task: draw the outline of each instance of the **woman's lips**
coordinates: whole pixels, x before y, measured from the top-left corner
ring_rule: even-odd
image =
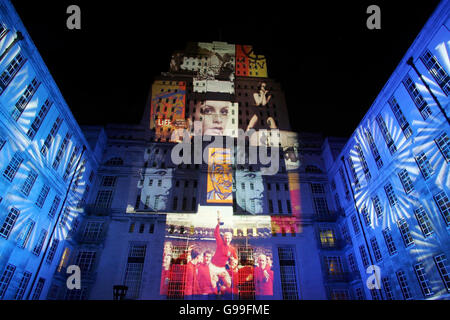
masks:
[[[214,128],[207,129],[204,134],[207,135],[222,135],[223,131],[223,128],[221,127],[212,127]]]

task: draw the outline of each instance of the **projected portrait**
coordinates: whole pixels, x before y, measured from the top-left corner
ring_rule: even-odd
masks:
[[[270,101],[272,96],[267,89],[267,84],[261,81],[258,87],[258,91],[253,94],[254,101],[254,105],[251,107],[252,113],[248,126],[247,125],[246,131],[253,129],[257,130],[262,129],[277,129],[276,121],[269,115],[265,116],[261,116],[262,111],[267,114],[267,110],[262,108],[266,106]]]
[[[298,169],[300,165],[300,161],[298,153],[297,147],[285,147],[283,148],[283,152],[286,168],[288,170],[294,170]]]
[[[233,133],[236,134],[237,128],[236,120],[235,119],[237,111],[232,112],[237,108],[229,101],[221,101],[207,100],[198,102],[196,106],[196,112],[194,117],[194,121],[200,121],[202,126],[202,134],[212,136],[233,136]]]
[[[232,203],[232,181],[231,154],[229,149],[221,148],[209,148],[207,185],[207,203]]]

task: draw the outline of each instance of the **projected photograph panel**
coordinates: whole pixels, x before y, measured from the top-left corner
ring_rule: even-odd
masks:
[[[202,135],[217,136],[224,136],[237,137],[237,124],[238,104],[227,101],[205,100],[207,101],[200,101],[195,105],[194,123],[201,124],[200,128],[194,130],[194,134],[201,132]]]
[[[164,141],[169,141],[171,137],[172,132],[179,127],[179,122],[184,121],[185,117],[186,86],[185,82],[176,82],[173,85],[164,83],[163,81],[156,81],[152,87],[152,93],[150,123],[150,128],[155,130],[155,138]]]
[[[209,152],[208,161],[207,190],[207,203],[233,203],[232,193],[233,179],[232,173],[231,156],[230,149],[222,148],[211,148],[207,151]]]
[[[275,275],[273,269],[273,256],[271,247],[264,244],[258,244],[259,240],[266,238],[270,235],[269,220],[263,228],[254,223],[255,228],[247,228],[231,222],[231,216],[222,218],[220,213],[215,215],[212,208],[208,214],[211,219],[204,219],[200,217],[191,217],[191,222],[194,226],[186,226],[187,221],[181,222],[178,217],[168,218],[163,256],[163,265],[161,279],[160,294],[170,299],[242,299],[269,298],[273,296],[273,281]],[[250,241],[245,239],[250,237]]]

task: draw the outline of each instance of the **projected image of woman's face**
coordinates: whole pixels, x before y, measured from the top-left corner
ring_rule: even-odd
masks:
[[[227,128],[227,124],[230,106],[230,101],[216,101],[208,100],[201,104],[199,110],[199,114],[196,119],[199,120],[201,116],[203,135],[217,136],[224,135],[224,132]]]

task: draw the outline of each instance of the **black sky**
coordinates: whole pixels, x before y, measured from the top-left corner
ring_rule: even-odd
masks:
[[[187,1],[183,2],[163,1],[156,6],[153,1],[129,1],[125,2],[60,0],[56,1],[11,0],[15,7],[79,124],[139,123],[155,75],[168,71],[170,56],[174,50],[183,49],[187,41],[223,41],[240,44],[252,44],[256,52],[267,56],[269,76],[280,82],[285,92],[293,130],[319,132],[325,135],[350,136],[440,1],[428,0],[415,3],[408,1],[325,1],[255,2],[207,2]],[[81,7],[81,30],[67,30],[66,25],[66,7],[75,3]],[[366,28],[367,6],[375,4],[381,8],[381,30],[370,30]]]

